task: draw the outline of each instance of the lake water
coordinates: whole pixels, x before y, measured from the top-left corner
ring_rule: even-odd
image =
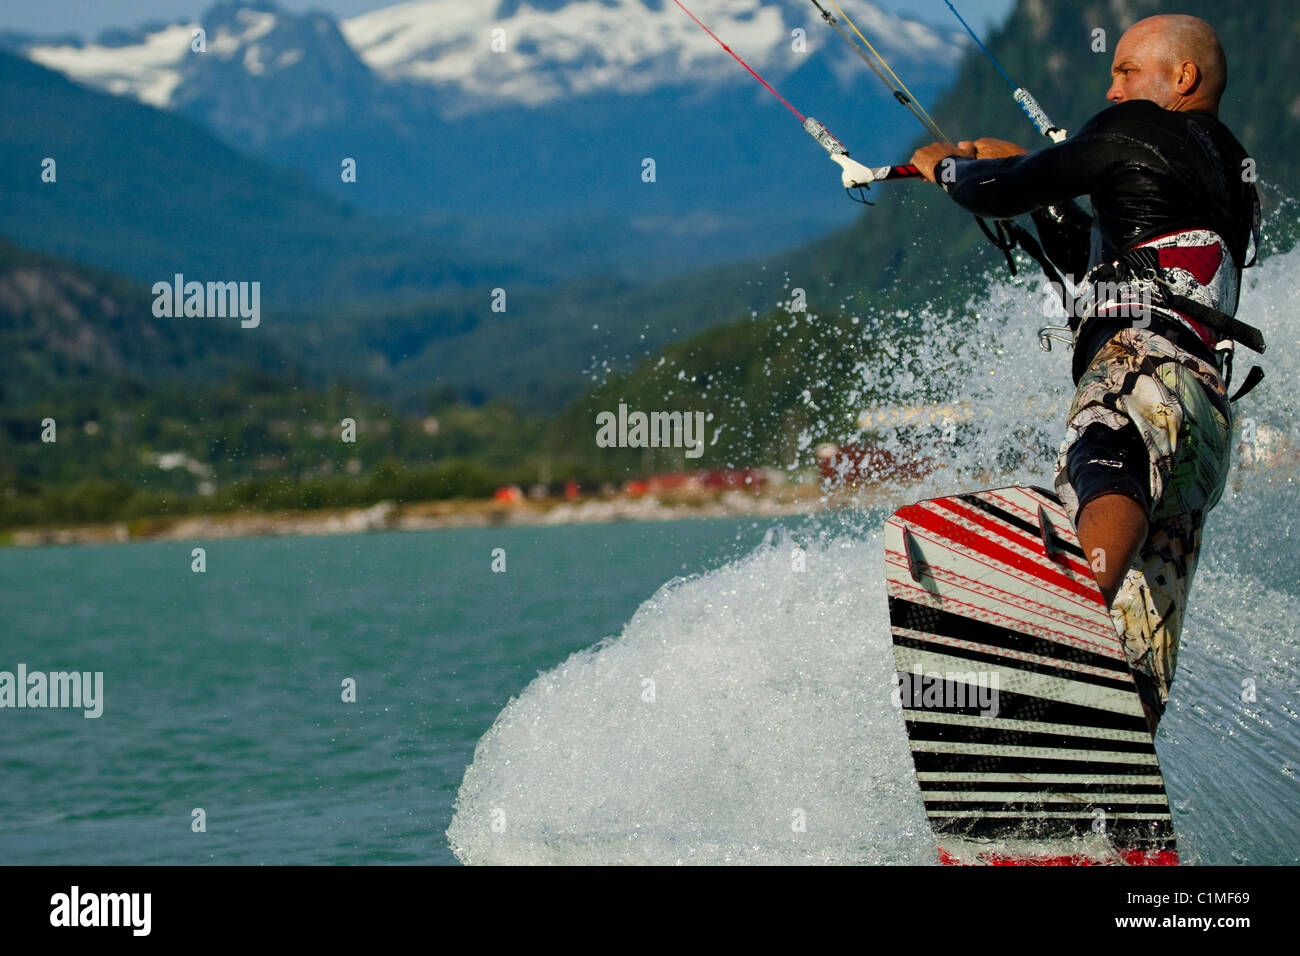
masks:
[[[206,543],[206,572],[192,572],[191,544],[158,543],[0,551],[4,614],[0,629],[0,669],[103,671],[104,713],[95,720],[71,710],[0,710],[0,862],[15,863],[454,863],[445,834],[454,798],[477,742],[506,703],[542,671],[604,636],[616,634],[642,601],[667,579],[698,570],[760,540],[764,532],[745,520],[371,534],[339,537],[236,540]],[[342,702],[344,678],[356,680],[356,704]],[[192,832],[193,809],[206,812],[206,833]],[[496,548],[505,550],[505,573],[491,571]]]

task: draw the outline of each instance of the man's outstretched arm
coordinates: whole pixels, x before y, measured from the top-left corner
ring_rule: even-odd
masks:
[[[1090,137],[1081,137],[1031,154],[1016,144],[992,138],[956,144],[933,144],[915,152],[913,162],[929,181],[938,182],[962,207],[985,218],[1008,218],[1031,212],[1046,254],[1061,271],[1077,280],[1088,268],[1092,217],[1073,201],[1073,196],[1087,194],[1104,170],[1104,163],[1097,163],[1098,151],[1088,147]]]
[[[995,139],[983,139],[957,144],[933,144],[916,151],[912,161],[929,181],[939,183],[959,205],[978,216],[993,219],[1008,219],[1091,193],[1094,187],[1110,168],[1115,158],[1112,150],[1100,149],[1093,133],[1094,124],[1090,124],[1076,136],[1065,142],[1030,153],[1015,144]]]

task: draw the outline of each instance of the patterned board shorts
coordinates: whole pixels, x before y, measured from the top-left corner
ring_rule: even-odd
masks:
[[[1196,568],[1204,517],[1222,496],[1230,465],[1231,414],[1224,383],[1214,367],[1147,329],[1123,329],[1098,352],[1079,381],[1056,466],[1055,487],[1074,520],[1081,503],[1070,478],[1069,453],[1089,425],[1102,425],[1140,440],[1146,451],[1146,492],[1150,533],[1117,593],[1111,612],[1134,671],[1151,679],[1159,699],[1152,701],[1158,712],[1163,711],[1174,674],[1188,594]]]

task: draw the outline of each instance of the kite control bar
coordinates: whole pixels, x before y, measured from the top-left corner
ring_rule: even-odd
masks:
[[[915,166],[909,165],[887,166],[871,168],[851,159],[847,150],[840,141],[829,132],[826,127],[814,118],[808,117],[803,120],[803,127],[828,153],[833,161],[842,167],[842,184],[847,189],[869,186],[872,182],[906,178],[918,178],[922,175]]]

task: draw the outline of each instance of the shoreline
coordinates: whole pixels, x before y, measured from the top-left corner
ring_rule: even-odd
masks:
[[[130,543],[134,541],[180,541],[237,538],[328,535],[381,531],[409,531],[498,526],[535,526],[734,517],[778,517],[805,514],[870,503],[871,495],[861,488],[827,494],[815,485],[789,485],[762,492],[734,489],[703,495],[594,496],[575,501],[548,499],[506,503],[490,500],[451,500],[398,504],[386,500],[367,507],[323,509],[316,511],[236,512],[201,515],[159,516],[103,523],[14,529],[0,534],[0,542],[15,547]]]

